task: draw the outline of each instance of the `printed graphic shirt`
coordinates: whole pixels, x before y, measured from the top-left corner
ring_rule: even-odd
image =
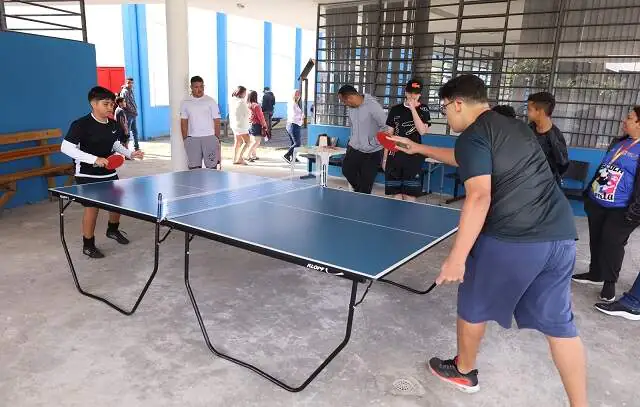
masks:
[[[592,184],[589,192],[589,196],[600,205],[607,208],[623,208],[628,206],[633,193],[634,182],[640,151],[640,142],[629,148],[634,140],[630,138],[618,143],[607,153],[598,169],[596,177]],[[619,150],[627,150],[613,163],[610,162]],[[607,173],[606,182],[601,184],[598,179],[600,173]]]
[[[418,131],[414,122],[411,110],[403,104],[399,104],[392,107],[389,111],[387,118],[386,124],[394,129],[394,135],[408,138],[419,144],[421,143],[421,135]],[[417,107],[417,112],[423,123],[429,126],[431,125],[429,110],[427,105],[423,104]],[[393,158],[391,157],[404,158],[407,154],[399,151],[397,152],[389,152],[388,160]],[[424,160],[423,156],[415,155],[420,161]]]

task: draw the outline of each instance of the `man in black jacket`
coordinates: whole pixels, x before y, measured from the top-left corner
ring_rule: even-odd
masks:
[[[270,87],[264,87],[264,92],[262,98],[261,107],[267,124],[267,128],[268,134],[271,134],[272,128],[272,120],[274,112],[274,107],[276,102],[274,94],[270,91]]]
[[[556,181],[560,184],[562,175],[565,173],[569,165],[568,153],[565,139],[562,133],[553,123],[551,118],[555,105],[555,99],[553,95],[548,92],[538,92],[540,93],[531,94],[528,99],[527,110],[530,126],[536,135],[542,149],[546,156],[552,172]]]

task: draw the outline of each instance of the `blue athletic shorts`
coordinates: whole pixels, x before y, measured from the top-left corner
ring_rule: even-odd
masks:
[[[463,320],[472,323],[478,323],[493,320],[505,328],[510,328],[514,316],[519,328],[535,329],[551,337],[566,338],[577,337],[571,305],[571,280],[576,258],[576,248],[574,240],[528,243],[519,243],[502,241],[485,235],[480,235],[475,244],[467,261],[464,282],[460,284],[458,292],[458,315]]]

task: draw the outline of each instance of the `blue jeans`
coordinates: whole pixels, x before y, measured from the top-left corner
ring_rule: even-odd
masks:
[[[139,143],[138,136],[139,138],[137,127],[137,123],[136,116],[131,115],[127,115],[127,118],[130,138],[133,138],[134,144],[134,148],[135,150],[139,150]]]
[[[640,311],[640,275],[639,273],[631,289],[623,295],[623,296],[620,300],[621,304],[630,308],[636,311]]]
[[[292,145],[284,156],[288,158],[292,158],[294,148],[301,146],[301,135],[300,131],[302,126],[293,123],[289,123],[286,128],[288,134],[290,138]]]

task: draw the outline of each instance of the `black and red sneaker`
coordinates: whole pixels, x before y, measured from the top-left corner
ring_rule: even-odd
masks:
[[[470,372],[466,374],[462,374],[457,367],[457,356],[453,359],[447,360],[442,360],[438,358],[433,358],[429,360],[428,367],[435,376],[444,381],[453,385],[465,393],[477,393],[480,389],[478,379],[478,371],[474,369]]]

